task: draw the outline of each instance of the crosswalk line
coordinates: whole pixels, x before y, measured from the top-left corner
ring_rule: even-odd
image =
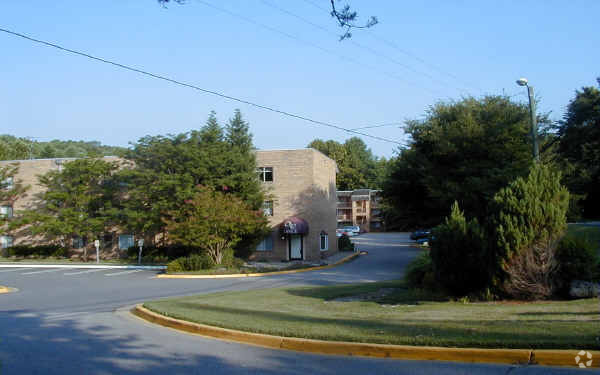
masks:
[[[128,274],[133,273],[140,272],[143,270],[139,270],[140,269],[136,270],[131,270],[119,272],[113,273],[105,274],[105,276],[114,276]]]
[[[57,269],[52,269],[40,271],[36,271],[23,273],[20,275],[30,275],[34,274],[45,273],[61,271],[63,269],[59,268]]]
[[[88,273],[103,271],[105,271],[105,269],[104,269],[98,268],[100,269],[91,269],[83,271],[74,272],[64,273],[64,275],[76,275]]]
[[[0,270],[0,273],[7,272],[23,271],[31,269],[34,269],[30,267],[27,268],[16,268],[4,270]]]

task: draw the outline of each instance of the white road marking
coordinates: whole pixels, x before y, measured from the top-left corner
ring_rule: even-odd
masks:
[[[75,275],[89,273],[103,271],[105,271],[105,269],[91,269],[83,271],[75,272],[64,273],[64,275]]]
[[[105,274],[105,276],[113,276],[127,274],[139,272],[143,271],[141,270],[130,270],[132,271],[127,271],[119,272],[115,273]]]
[[[1,270],[0,273],[4,272],[8,272],[21,271],[25,270],[34,269],[30,267],[26,268],[18,268],[6,270]]]
[[[23,273],[20,275],[29,275],[34,274],[45,273],[61,271],[61,270],[59,267],[58,269],[54,269],[39,271],[29,272]]]

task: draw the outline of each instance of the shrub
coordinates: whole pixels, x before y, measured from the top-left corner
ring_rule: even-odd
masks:
[[[39,257],[65,257],[69,254],[65,248],[58,245],[43,245],[37,246],[21,245],[16,246],[8,247],[7,252],[8,256],[17,257],[32,257],[30,256]]]
[[[354,245],[346,234],[342,234],[342,236],[338,238],[338,247],[339,251],[354,251],[355,249]]]
[[[152,258],[172,260],[183,257],[186,257],[192,254],[196,254],[200,252],[199,248],[175,244],[167,246],[144,246],[142,254],[143,258],[147,257]],[[133,259],[137,259],[139,250],[138,246],[133,246],[127,249],[127,257]]]
[[[181,257],[176,259],[172,261],[167,264],[167,272],[170,273],[196,271],[210,269],[214,268],[215,264],[212,258],[206,253],[200,254],[193,254],[187,257]]]
[[[588,281],[598,278],[597,274],[600,267],[600,260],[596,252],[594,245],[587,239],[568,235],[562,238],[558,244],[555,255],[558,263],[558,278],[557,283],[561,294],[568,294],[568,289],[572,280],[581,280]]]
[[[553,254],[556,242],[562,235],[566,227],[566,215],[569,204],[569,193],[560,183],[560,174],[547,166],[537,163],[531,169],[527,178],[519,178],[497,193],[490,204],[491,219],[490,234],[490,245],[494,260],[490,271],[494,276],[494,285],[498,288],[504,288],[507,293],[519,298],[537,298],[545,294],[539,292],[550,287],[546,280],[551,280],[556,267],[551,267],[550,259]],[[530,288],[529,294],[520,287],[514,288],[518,284],[528,284]],[[511,277],[516,277],[522,280],[507,280]],[[530,275],[523,279],[525,274]],[[540,272],[547,273],[543,276]]]
[[[481,291],[488,286],[490,280],[486,265],[489,261],[486,251],[484,234],[476,219],[467,223],[463,213],[455,202],[452,207],[450,216],[446,218],[444,223],[434,228],[430,246],[430,251],[435,281],[452,295],[461,296]]]
[[[434,285],[433,264],[429,252],[423,252],[416,258],[412,262],[408,264],[404,277],[405,282],[411,287],[416,288],[433,289]]]

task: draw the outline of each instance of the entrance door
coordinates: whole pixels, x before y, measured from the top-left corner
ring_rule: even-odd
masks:
[[[289,245],[289,256],[290,260],[302,260],[303,256],[302,237],[302,235],[294,234],[290,234],[289,237],[288,241]]]

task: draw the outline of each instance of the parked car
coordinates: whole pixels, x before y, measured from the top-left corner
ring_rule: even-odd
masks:
[[[427,229],[428,230],[417,230],[411,233],[410,238],[412,240],[417,241],[421,239],[428,239],[431,233],[431,231]]]
[[[343,232],[344,233],[348,236],[350,237],[358,235],[357,231],[356,233],[355,230],[355,226],[347,226],[342,228]]]
[[[336,237],[340,237],[345,233],[344,229],[341,228],[337,228],[336,231]]]
[[[348,227],[345,227],[351,230],[355,235],[359,235],[362,232],[360,226],[352,226]]]

